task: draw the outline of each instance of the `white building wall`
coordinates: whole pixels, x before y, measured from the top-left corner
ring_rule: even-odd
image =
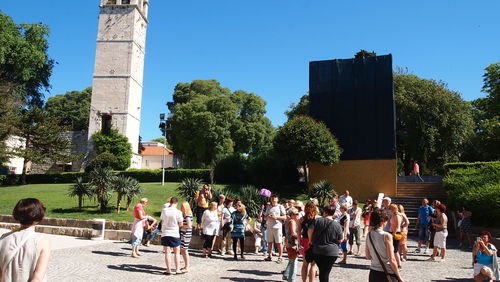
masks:
[[[161,156],[142,156],[142,169],[162,169],[161,165],[163,157]],[[173,159],[173,155],[165,155],[165,168],[170,168],[174,167]]]
[[[9,160],[6,164],[9,169],[9,173],[18,174],[22,174],[23,165],[24,161],[24,158],[14,157],[9,159]],[[11,136],[5,141],[7,146],[7,147],[11,149],[18,148],[25,148],[25,143],[23,138],[16,136]]]

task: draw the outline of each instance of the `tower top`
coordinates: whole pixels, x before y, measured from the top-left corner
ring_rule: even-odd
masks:
[[[123,6],[133,7],[137,8],[146,21],[147,21],[148,12],[149,4],[149,0],[101,0],[100,8],[108,7],[112,7]]]

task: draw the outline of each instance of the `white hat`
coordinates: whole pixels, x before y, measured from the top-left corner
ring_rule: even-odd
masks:
[[[389,197],[385,197],[381,200],[387,200],[390,204],[391,202],[391,198]]]

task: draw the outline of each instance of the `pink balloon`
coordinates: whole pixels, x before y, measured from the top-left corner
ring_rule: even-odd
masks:
[[[270,197],[272,194],[270,190],[265,189],[261,189],[259,192],[259,195],[266,197]]]

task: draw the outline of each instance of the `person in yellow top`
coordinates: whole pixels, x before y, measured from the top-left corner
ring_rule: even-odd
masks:
[[[202,216],[205,210],[207,210],[209,205],[209,202],[212,197],[211,187],[209,185],[205,184],[200,191],[196,193],[194,198],[196,205],[196,217],[197,221],[196,230],[200,230],[202,221]]]

